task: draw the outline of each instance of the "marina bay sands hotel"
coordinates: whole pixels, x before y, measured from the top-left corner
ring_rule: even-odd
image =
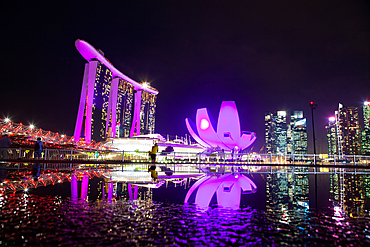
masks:
[[[93,140],[97,142],[104,141],[108,138],[115,137],[129,137],[146,134],[154,134],[155,120],[156,99],[158,92],[155,88],[150,87],[148,83],[139,83],[128,77],[113,66],[104,56],[102,52],[97,50],[87,42],[82,40],[76,40],[75,45],[80,54],[87,60],[84,71],[81,94],[75,128],[74,135],[74,140],[77,142],[82,140],[89,144]]]

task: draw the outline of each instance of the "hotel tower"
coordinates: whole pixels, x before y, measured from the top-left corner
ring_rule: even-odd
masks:
[[[153,134],[155,126],[155,117],[156,99],[158,91],[150,86],[146,83],[139,83],[128,77],[118,70],[104,57],[104,53],[83,40],[76,40],[75,45],[80,54],[87,60],[84,71],[81,94],[74,134],[74,138],[75,142],[84,141],[89,144],[92,140],[97,142],[104,141],[108,138],[115,137],[130,137],[145,134]]]

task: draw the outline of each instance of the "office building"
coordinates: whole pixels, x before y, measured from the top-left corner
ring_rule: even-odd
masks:
[[[98,142],[105,141],[109,138],[120,137],[130,137],[145,134],[153,134],[155,127],[155,117],[156,99],[158,91],[150,86],[146,83],[139,83],[128,77],[114,67],[111,62],[104,57],[104,53],[97,50],[87,42],[82,40],[77,40],[75,43],[77,49],[84,58],[88,61],[85,65],[79,106],[74,135],[75,142],[83,141],[87,143],[94,141]]]
[[[361,133],[361,146],[362,154],[366,155],[370,155],[370,101],[365,101],[363,107],[363,129]]]
[[[333,155],[337,155],[338,153],[338,137],[337,132],[338,134],[337,127],[337,118],[335,117],[330,117],[326,126],[326,132],[328,148],[328,154]],[[336,114],[337,116],[337,111]]]
[[[290,112],[290,121],[291,122],[287,123],[288,116],[286,111],[277,111],[276,114],[269,112],[265,112],[265,149],[266,153],[277,154],[307,154],[307,131],[306,120],[303,116],[303,111],[294,111]]]
[[[303,117],[303,111],[292,111],[290,114],[290,123],[289,127],[290,131],[290,139],[288,135],[288,140],[291,145],[290,146],[291,150],[288,150],[288,153],[295,154],[307,154],[307,123],[306,118]]]
[[[366,143],[364,143],[367,137],[366,138],[365,130],[361,132],[361,128],[359,116],[359,112],[357,107],[350,107],[344,106],[339,103],[338,109],[335,113],[335,116],[330,118],[328,123],[326,127],[327,131],[328,151],[329,154],[347,155],[356,155],[361,154],[361,146],[366,148]],[[366,129],[366,115],[368,109],[364,106],[364,125]]]
[[[265,112],[265,153],[270,154],[275,154],[276,152],[276,123],[274,115],[270,112]]]

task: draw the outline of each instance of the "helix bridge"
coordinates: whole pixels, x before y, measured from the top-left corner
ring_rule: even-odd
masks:
[[[45,144],[51,147],[58,148],[80,148],[84,149],[105,150],[110,148],[103,144],[105,143],[92,141],[91,143],[86,143],[82,140],[78,142],[75,142],[73,136],[69,136],[65,134],[61,134],[57,132],[48,131],[44,130],[33,125],[25,125],[21,123],[15,123],[7,119],[0,119],[0,135],[8,135],[12,140],[14,142],[21,146],[29,146],[33,144],[37,139],[37,138],[41,138],[44,143]]]

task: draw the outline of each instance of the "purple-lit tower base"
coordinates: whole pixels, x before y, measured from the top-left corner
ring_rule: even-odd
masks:
[[[112,202],[113,194],[113,189],[114,185],[113,183],[109,183],[108,190],[108,202],[110,203]]]
[[[217,197],[217,204],[222,207],[234,209],[239,209],[240,207],[241,194],[249,194],[257,192],[257,187],[253,181],[247,177],[241,174],[225,174],[227,175],[216,176],[208,175],[198,180],[189,190],[187,194],[184,202],[189,204],[189,200],[193,193],[196,193],[195,198],[195,203],[198,207],[203,208],[209,207],[211,200],[215,193]],[[198,188],[197,192],[194,191]]]
[[[71,181],[71,198],[73,199],[77,199],[78,197],[78,192],[77,181],[77,177],[74,175],[73,174]]]
[[[132,200],[137,200],[138,192],[138,187],[139,186],[135,185],[134,190],[134,194],[133,196],[132,190],[132,186],[129,182],[127,185],[128,185],[129,199],[129,200],[134,201]]]
[[[87,175],[83,175],[81,189],[81,199],[86,200],[87,200],[88,192],[89,180],[89,176]]]

